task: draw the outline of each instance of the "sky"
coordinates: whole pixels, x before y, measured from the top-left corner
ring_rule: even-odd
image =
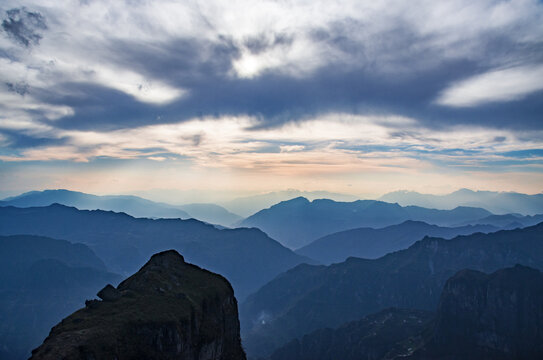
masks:
[[[0,6],[0,196],[31,190],[63,188],[101,194],[168,191],[239,195],[291,189],[328,191],[370,197],[401,189],[443,194],[461,188],[532,193],[543,192],[543,2],[534,0],[368,1],[235,1],[146,1],[142,0],[18,1],[3,0]]]

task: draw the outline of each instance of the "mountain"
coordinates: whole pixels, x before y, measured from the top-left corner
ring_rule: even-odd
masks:
[[[77,243],[73,244],[64,240],[58,240],[40,236],[24,235],[16,235],[12,236],[0,236],[0,268],[7,270],[7,269],[21,266],[26,267],[38,260],[47,259],[59,260],[69,266],[76,267],[87,267],[105,271],[106,268],[102,260],[96,256],[94,252],[86,245]]]
[[[228,227],[242,219],[240,216],[232,213],[220,206],[213,204],[197,204],[173,205],[151,201],[140,197],[127,195],[114,195],[100,196],[60,189],[56,190],[33,191],[25,193],[18,196],[7,198],[0,202],[0,206],[30,207],[47,206],[57,203],[68,206],[72,206],[82,210],[94,210],[96,209],[119,212],[123,212],[135,217],[158,218],[177,218],[186,219],[193,218],[213,224],[216,224]]]
[[[491,360],[498,359],[510,360],[517,359],[543,359],[543,274],[537,270],[518,265],[512,268],[503,269],[489,275],[477,271],[469,270],[462,271],[447,281],[440,299],[435,324],[430,338],[426,340],[424,345],[407,359]]]
[[[125,280],[116,288],[109,284],[97,294],[102,300],[91,300],[86,302],[86,307],[77,311],[55,326],[42,345],[33,351],[31,359],[82,359],[166,359],[245,360],[245,355],[241,346],[237,305],[233,290],[227,280],[220,276],[188,263],[176,251],[167,251],[155,255],[135,274]]]
[[[312,261],[285,248],[258,229],[228,229],[220,230],[211,225],[195,220],[134,218],[126,214],[98,210],[88,211],[55,204],[47,207],[19,208],[13,207],[0,207],[0,235],[26,234],[41,235],[86,244],[104,261],[108,269],[117,273],[126,274],[132,273],[144,264],[145,259],[153,253],[173,248],[183,253],[188,261],[226,276],[233,285],[237,296],[241,299],[261,286],[278,274],[300,263]]]
[[[240,308],[242,331],[245,349],[251,355],[267,355],[290,339],[296,338],[319,328],[338,326],[348,321],[357,320],[368,314],[390,307],[436,310],[439,299],[439,295],[447,279],[460,270],[468,268],[488,272],[521,263],[538,269],[543,269],[543,223],[536,226],[487,234],[478,233],[449,240],[425,237],[408,248],[374,260],[349,258],[345,262],[328,266],[300,265],[280,275],[247,298]]]
[[[180,205],[179,208],[187,212],[192,217],[199,220],[213,224],[223,225],[221,226],[229,227],[238,222],[242,220],[242,217],[231,212],[220,206],[214,204],[200,203],[195,203],[193,204]]]
[[[461,189],[452,193],[444,195],[437,195],[425,194],[409,191],[398,191],[389,193],[382,196],[379,200],[388,202],[397,203],[403,206],[414,205],[430,208],[443,209],[452,209],[459,206],[479,207],[484,208],[496,214],[518,213],[526,215],[543,214],[543,193],[531,195],[512,192],[474,191],[467,189]]]
[[[409,220],[398,225],[394,225],[379,229],[367,228],[361,228],[343,231],[325,236],[297,250],[296,253],[316,260],[323,264],[330,264],[345,261],[349,256],[370,259],[376,259],[389,253],[407,248],[417,241],[427,236],[450,239],[459,235],[468,235],[478,232],[487,233],[499,230],[499,228],[489,225],[466,226],[450,228],[427,224],[423,222]]]
[[[347,323],[336,329],[327,328],[317,330],[299,339],[295,339],[275,351],[269,360],[365,360],[388,359],[394,354],[395,347],[402,347],[396,345],[422,332],[433,321],[434,313],[426,311],[389,308],[377,313],[369,315],[361,320]]]
[[[387,309],[357,321],[347,323],[335,329],[328,328],[316,330],[300,339],[295,339],[273,353],[270,360],[328,360],[341,359],[345,360],[396,359],[446,359],[450,360],[538,359],[543,358],[543,274],[534,269],[518,265],[512,268],[501,269],[490,275],[471,270],[462,270],[447,281],[441,295],[436,315],[419,310]]]
[[[225,207],[231,211],[244,217],[247,217],[254,214],[260,210],[267,208],[277,203],[298,197],[304,197],[311,200],[325,198],[332,199],[338,201],[353,201],[357,199],[355,196],[346,194],[335,193],[324,191],[303,191],[291,189],[283,191],[273,192],[263,194],[244,197],[241,197],[220,203]]]
[[[49,190],[28,192],[17,196],[4,199],[0,204],[2,206],[29,207],[48,206],[56,203],[74,207],[84,210],[91,210],[98,209],[119,212],[123,212],[135,217],[164,218],[180,218],[187,219],[191,217],[188,213],[171,205],[158,203],[135,196],[123,195],[116,195],[100,196],[61,189],[57,190]]]
[[[352,202],[338,202],[326,199],[321,199],[310,201],[302,197],[282,202],[259,212],[244,220],[240,225],[247,227],[257,227],[286,246],[294,249],[302,247],[323,236],[345,230],[362,227],[379,228],[401,223],[407,220],[422,221],[441,226],[453,226],[459,223],[483,218],[493,214],[483,209],[461,207],[450,210],[437,210],[411,206],[405,207],[394,204],[372,200],[359,200]]]
[[[106,272],[104,264],[86,245],[43,237],[24,235],[0,237],[0,359],[27,359],[30,354],[30,350],[42,342],[54,324],[78,308],[85,299],[91,297],[107,282],[115,283],[121,280],[120,276]]]
[[[523,227],[532,226],[537,224],[543,221],[543,214],[533,215],[534,216],[528,215],[524,216],[517,214],[506,214],[504,215],[492,215],[479,219],[473,221],[469,221],[461,224],[462,226],[479,225],[484,225],[491,226],[500,227],[504,229],[513,229]]]

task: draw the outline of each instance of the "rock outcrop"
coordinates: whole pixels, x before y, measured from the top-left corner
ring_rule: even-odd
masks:
[[[414,354],[413,358],[422,359],[543,359],[543,272],[527,267],[518,265],[512,268],[503,269],[488,275],[477,271],[469,270],[461,271],[447,281],[440,300],[433,335],[424,348]]]
[[[33,351],[31,359],[79,359],[83,360],[100,359],[169,359],[214,360],[245,360],[245,355],[240,343],[237,303],[232,288],[226,279],[218,275],[184,262],[183,256],[171,250],[156,254],[135,274],[121,283],[116,289],[109,285],[99,293],[103,301],[96,300],[88,301],[86,307],[74,313],[55,326],[42,345]]]

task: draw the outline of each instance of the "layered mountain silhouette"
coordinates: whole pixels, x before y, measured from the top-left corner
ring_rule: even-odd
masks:
[[[181,205],[178,207],[190,214],[190,216],[196,219],[213,224],[221,225],[226,227],[230,227],[242,220],[242,217],[229,211],[223,207],[214,204],[202,203],[195,203],[191,204]]]
[[[46,207],[19,208],[13,207],[0,207],[0,235],[10,235],[23,233],[46,236],[86,244],[102,259],[111,271],[122,274],[132,273],[144,264],[146,258],[154,253],[172,248],[182,252],[188,261],[226,276],[232,283],[238,297],[242,299],[278,274],[300,263],[312,261],[287,249],[258,229],[228,229],[220,230],[211,225],[195,220],[134,218],[126,214],[97,210],[89,211],[56,204]]]
[[[312,360],[429,359],[461,360],[466,359],[539,359],[543,357],[543,274],[537,270],[518,265],[512,268],[501,269],[490,275],[471,270],[462,270],[446,282],[438,307],[436,315],[421,310],[387,309],[359,320],[345,324],[335,329],[327,328],[317,330],[299,339],[295,339],[273,353],[270,360]]]
[[[237,214],[246,217],[252,215],[261,210],[269,207],[282,201],[284,201],[298,197],[304,197],[311,200],[325,198],[332,199],[336,201],[353,201],[357,199],[357,196],[352,195],[322,191],[302,191],[294,189],[287,190],[249,196],[241,197],[222,203],[223,206]]]
[[[374,200],[360,200],[352,202],[338,202],[326,199],[322,199],[310,201],[302,197],[282,202],[259,212],[241,222],[240,226],[251,227],[257,227],[286,246],[294,249],[302,247],[319,238],[329,234],[345,230],[362,227],[380,228],[401,223],[408,220],[422,221],[441,226],[455,226],[460,223],[472,221],[493,215],[486,210],[478,208],[459,207],[452,210],[442,210],[428,209],[414,206],[402,207],[398,205]]]
[[[379,199],[383,201],[397,203],[403,206],[414,205],[430,208],[445,209],[452,209],[459,206],[479,207],[484,208],[496,214],[518,213],[526,215],[543,214],[543,194],[539,194],[531,195],[513,192],[474,191],[467,189],[461,189],[450,194],[442,195],[423,194],[411,191],[397,191],[386,194]]]
[[[121,280],[120,276],[107,272],[103,262],[84,244],[73,244],[66,241],[36,236],[18,235],[16,236],[0,236],[0,359],[27,359],[31,349],[40,344],[54,324],[78,308],[84,299],[91,297],[106,283],[116,283]]]
[[[237,304],[232,287],[225,278],[188,263],[176,251],[167,251],[154,255],[138,272],[122,282],[117,288],[108,285],[97,294],[102,300],[91,300],[86,302],[86,307],[75,312],[55,326],[42,345],[33,351],[31,359],[164,359],[245,360],[245,355],[240,340]]]
[[[404,249],[426,236],[450,239],[459,235],[467,235],[479,232],[488,233],[499,230],[499,228],[491,225],[471,225],[460,227],[441,227],[418,221],[409,220],[398,225],[394,225],[379,229],[367,228],[361,228],[343,231],[325,236],[297,250],[296,253],[309,257],[323,264],[330,264],[345,261],[349,256],[370,259],[375,259],[392,252]]]
[[[34,191],[26,193],[0,201],[0,206],[32,207],[43,206],[47,206],[56,203],[68,206],[72,206],[82,210],[93,210],[98,209],[119,212],[123,212],[135,217],[158,218],[179,218],[184,219],[195,218],[202,221],[228,227],[242,218],[215,204],[191,204],[178,206],[151,201],[140,197],[128,195],[116,195],[100,196],[60,189],[56,190]]]
[[[296,338],[320,328],[338,326],[345,322],[359,319],[366,315],[390,307],[409,308],[433,310],[437,307],[441,290],[447,279],[460,270],[468,268],[488,272],[521,263],[538,269],[543,269],[543,224],[527,228],[497,232],[489,234],[474,234],[467,236],[460,236],[451,240],[427,237],[408,248],[374,260],[351,258],[342,263],[325,266],[299,265],[274,279],[248,298],[241,306],[242,333],[246,350],[251,355],[266,355],[292,338]]]
[[[492,215],[473,221],[468,221],[461,224],[462,226],[477,225],[486,225],[493,226],[505,229],[512,229],[536,225],[537,224],[543,221],[543,214],[533,215],[527,215],[523,216],[518,214],[506,214],[504,215]]]

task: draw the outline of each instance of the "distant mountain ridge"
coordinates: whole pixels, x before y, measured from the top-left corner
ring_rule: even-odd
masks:
[[[469,225],[461,227],[440,227],[436,225],[432,225],[419,221],[408,220],[400,224],[378,229],[368,228],[360,228],[339,232],[322,237],[295,251],[299,254],[313,259],[325,264],[343,262],[349,257],[356,257],[370,259],[375,259],[392,252],[405,249],[426,236],[450,239],[460,235],[468,235],[479,232],[488,233],[500,230],[500,228],[490,225]]]
[[[423,221],[427,223],[442,226],[454,226],[459,223],[472,221],[492,215],[488,210],[477,208],[459,207],[452,210],[436,210],[413,206],[403,207],[399,205],[375,200],[359,200],[351,202],[338,202],[327,199],[319,199],[310,201],[302,197],[298,197],[275,205],[267,209],[262,210],[241,222],[240,226],[251,227],[257,227],[289,248],[296,249],[306,245],[315,240],[326,235],[345,230],[363,227],[380,228],[401,223],[408,220]]]
[[[543,270],[543,223],[523,229],[504,230],[488,234],[473,234],[448,240],[428,237],[415,243],[407,249],[392,253],[375,260],[349,258],[344,262],[327,266],[300,265],[278,276],[249,297],[240,307],[242,334],[246,350],[250,356],[265,356],[291,339],[321,328],[338,326],[345,322],[359,319],[368,314],[391,307],[433,310],[437,307],[441,290],[447,279],[460,270],[468,268],[486,272],[491,272],[504,267],[520,264]]]
[[[353,195],[323,191],[303,191],[292,189],[288,190],[273,192],[257,195],[241,197],[221,203],[223,206],[237,214],[246,217],[250,216],[261,210],[269,207],[280,202],[299,197],[304,197],[310,200],[326,198],[338,201],[353,201],[357,200],[357,197]]]
[[[0,206],[32,207],[41,206],[47,206],[56,203],[68,206],[72,206],[82,210],[94,210],[98,209],[108,211],[123,212],[135,217],[158,218],[179,218],[184,219],[195,218],[202,221],[227,227],[240,220],[241,217],[232,213],[225,209],[215,204],[201,204],[173,205],[151,201],[137,196],[127,195],[107,195],[101,196],[61,189],[56,190],[32,191],[17,196],[6,198],[0,202]]]
[[[379,200],[396,203],[405,206],[412,205],[440,209],[452,209],[458,206],[481,207],[495,214],[519,213],[525,215],[543,214],[543,193],[531,195],[513,192],[475,191],[468,189],[461,189],[449,194],[443,195],[422,194],[412,191],[397,191],[386,194],[379,198]]]
[[[269,237],[259,229],[228,229],[220,230],[213,226],[196,220],[134,218],[126,214],[100,210],[82,210],[58,204],[42,207],[21,208],[13,207],[0,207],[0,235],[12,235],[24,233],[51,237],[86,244],[102,259],[110,270],[122,274],[132,273],[142,265],[147,257],[154,253],[168,249],[175,249],[183,253],[187,260],[221,274],[228,278],[235,288],[237,297],[241,299],[280,273],[300,263],[314,261],[296,254]]]
[[[469,221],[459,224],[459,226],[469,226],[482,225],[493,226],[505,229],[512,229],[521,227],[532,226],[537,224],[543,221],[543,214],[521,216],[520,214],[505,214],[503,215],[492,215],[473,221]]]

